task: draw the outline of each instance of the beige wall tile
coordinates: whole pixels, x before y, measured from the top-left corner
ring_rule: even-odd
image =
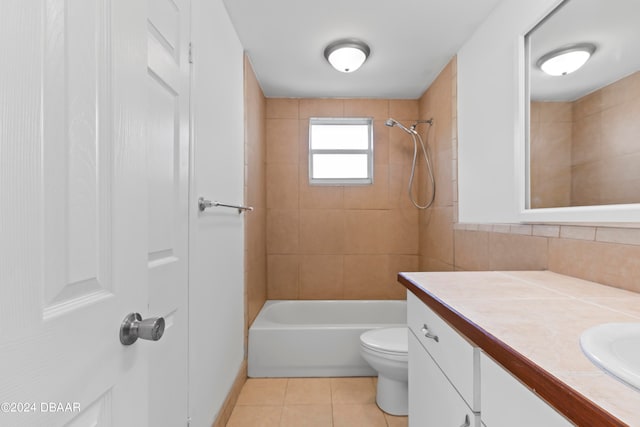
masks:
[[[640,246],[636,246],[580,240],[564,239],[550,239],[549,250],[549,269],[555,272],[633,291],[640,292]]]
[[[547,239],[542,237],[518,235],[513,234],[491,233],[489,237],[490,267],[491,270],[543,270],[548,268],[548,246]]]
[[[344,113],[344,100],[340,99],[300,99],[299,104],[299,119],[307,119],[311,117],[343,117]]]
[[[640,98],[632,101],[607,109],[602,112],[602,140],[606,145],[607,150],[605,154],[612,155],[621,155],[640,151],[640,144],[638,140],[640,129],[637,118],[640,113]],[[640,90],[636,95],[640,97]]]
[[[389,261],[389,255],[344,255],[344,299],[385,299],[389,293],[389,287],[395,285],[388,283]]]
[[[528,235],[532,235],[532,225],[528,224],[513,224],[510,229],[510,233],[513,234]]]
[[[305,209],[300,211],[300,252],[304,254],[342,254],[345,248],[346,216],[344,211],[340,210],[313,210]]]
[[[591,240],[595,240],[596,227],[580,226],[569,226],[563,225],[560,229],[560,237],[567,239]]]
[[[418,100],[389,100],[389,117],[393,118],[400,121],[406,121],[408,122],[417,120],[419,117],[419,109]]]
[[[411,164],[413,156],[413,141],[410,135],[395,126],[389,130],[389,164]]]
[[[444,208],[437,207],[428,209],[424,214],[420,224],[420,252],[424,257],[438,260],[446,264],[453,265],[453,245],[454,241],[453,228],[453,217],[452,208],[448,207]]]
[[[638,95],[640,92],[640,72],[636,71],[636,72],[607,86],[602,89],[602,108],[605,109],[636,100]]]
[[[404,209],[416,209],[411,202],[408,195],[408,188],[410,176],[411,166],[410,164],[389,164],[389,205],[395,208]],[[417,195],[417,190],[412,193]],[[414,178],[415,182],[420,178]],[[413,187],[417,189],[417,184]]]
[[[286,163],[297,164],[299,157],[298,151],[299,141],[299,135],[298,120],[294,119],[267,119],[266,125],[267,163]]]
[[[395,209],[388,211],[388,225],[389,231],[388,240],[389,244],[388,249],[390,254],[396,254],[417,255],[419,252],[419,240],[420,236],[419,229],[419,213],[417,209],[412,208],[410,209]]]
[[[398,299],[402,300],[406,299],[406,288],[397,281],[397,276],[399,272],[408,272],[419,271],[419,257],[416,255],[390,255],[388,259],[388,264],[389,270],[387,282],[388,283],[387,292],[387,298],[392,299]]]
[[[489,232],[455,230],[455,267],[468,271],[484,271],[490,269],[489,244]]]
[[[596,231],[596,241],[625,244],[636,245],[640,245],[640,229],[602,227],[598,227]]]
[[[580,119],[598,112],[602,110],[602,91],[596,91],[578,100],[573,103],[573,111],[574,119]]]
[[[344,117],[371,117],[377,120],[386,120],[389,116],[389,101],[385,99],[344,99]]]
[[[245,55],[244,66],[245,110],[245,203],[254,207],[254,211],[245,217],[245,234],[244,238],[245,244],[244,262],[245,278],[245,321],[246,329],[252,323],[267,298],[266,224],[267,220],[266,199],[266,134],[265,127],[266,101],[249,60]],[[226,409],[218,415],[219,422],[224,422],[229,415]]]
[[[543,225],[535,224],[532,229],[532,233],[534,236],[549,237],[559,237],[560,230],[560,226],[552,225]]]
[[[297,164],[271,164],[267,169],[267,183],[266,187],[267,195],[267,207],[273,209],[297,209],[299,201],[298,194],[298,179],[299,173]]]
[[[342,299],[344,290],[343,281],[344,270],[343,261],[343,255],[301,255],[300,260],[300,299]]]
[[[345,254],[385,254],[389,252],[389,238],[391,231],[389,228],[389,212],[384,210],[347,210],[345,213],[346,222],[345,237]]]
[[[298,99],[288,98],[266,98],[266,119],[298,119],[298,106],[299,102]]]
[[[299,250],[299,211],[296,209],[290,209],[286,210],[280,209],[269,209],[267,215],[267,228],[266,241],[267,253],[272,254],[297,254]]]
[[[454,271],[454,267],[452,264],[448,264],[440,260],[426,257],[422,256],[420,259],[420,264],[419,271],[427,271],[431,272],[446,271]]]
[[[300,209],[315,209],[319,210],[326,209],[344,209],[344,187],[340,186],[309,185],[308,181],[301,177],[300,190]]]
[[[508,224],[493,224],[492,231],[496,233],[510,233],[511,226]]]
[[[301,173],[300,184],[300,209],[342,209],[344,206],[344,187],[340,186],[309,185],[308,178],[305,178]]]
[[[374,183],[369,185],[344,186],[344,205],[346,209],[387,209],[390,207],[389,198],[389,165],[380,165],[374,167]]]
[[[373,125],[374,129],[374,165],[388,165],[389,161],[389,133],[391,129],[385,125],[383,120],[376,120]]]
[[[267,273],[268,277],[267,284],[267,295],[268,299],[298,299],[299,295],[299,255],[274,255],[267,255]]]
[[[544,102],[542,107],[539,111],[539,121],[543,123],[569,122],[569,123],[573,122],[573,103],[569,102]]]

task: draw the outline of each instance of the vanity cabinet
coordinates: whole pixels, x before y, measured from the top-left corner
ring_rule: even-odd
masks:
[[[475,347],[453,329],[413,294],[408,292],[409,358],[409,427],[462,427],[480,427],[479,371],[479,349]]]
[[[541,399],[487,355],[482,352],[480,366],[482,379],[481,384],[481,409],[482,423],[487,427],[510,427],[516,425],[520,427],[568,427],[573,425],[553,408]]]

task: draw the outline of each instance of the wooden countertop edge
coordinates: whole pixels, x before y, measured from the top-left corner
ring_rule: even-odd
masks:
[[[590,427],[629,426],[622,422],[611,414],[510,347],[505,343],[499,340],[456,311],[449,307],[446,303],[427,292],[402,275],[398,274],[398,281],[451,325],[495,360],[572,422],[579,426]]]

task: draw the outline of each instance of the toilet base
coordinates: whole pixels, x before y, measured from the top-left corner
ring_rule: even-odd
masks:
[[[408,385],[407,381],[399,381],[380,375],[378,377],[377,385],[376,402],[380,409],[391,415],[402,416],[408,415]]]

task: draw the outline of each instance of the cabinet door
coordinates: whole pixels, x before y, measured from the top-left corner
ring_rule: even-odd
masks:
[[[520,427],[568,427],[573,425],[558,412],[521,383],[499,365],[482,352],[481,357],[481,407],[482,421],[489,427],[510,427],[516,425]]]
[[[408,303],[408,325],[423,346],[473,411],[480,411],[480,402],[479,377],[475,377],[479,369],[479,349],[475,347],[413,294],[409,292],[407,297]]]
[[[460,427],[465,425],[465,421],[468,420],[468,427],[480,426],[479,416],[474,414],[450,383],[436,364],[419,342],[413,333],[409,333],[409,427]]]

